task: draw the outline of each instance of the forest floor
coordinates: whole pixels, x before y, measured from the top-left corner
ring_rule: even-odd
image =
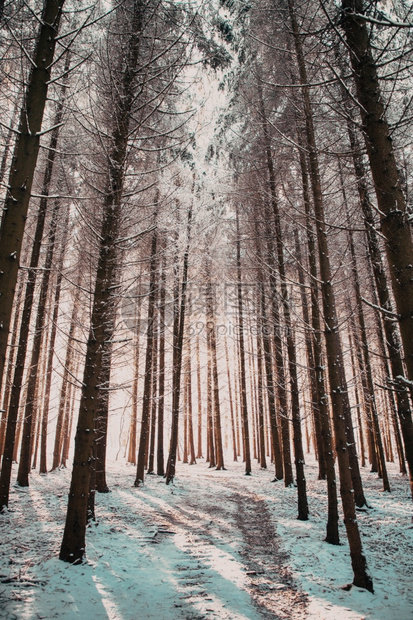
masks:
[[[324,543],[326,504],[325,483],[317,480],[317,467],[308,456],[307,477],[311,516],[308,522],[296,520],[296,488],[284,488],[282,482],[273,483],[272,470],[255,470],[251,477],[244,476],[242,463],[230,464],[225,472],[212,470],[201,460],[197,466],[178,465],[176,482],[168,487],[158,476],[147,476],[144,488],[133,488],[134,468],[118,462],[108,464],[108,482],[112,492],[97,496],[97,522],[87,532],[87,561],[77,567],[57,560],[63,526],[70,472],[64,469],[44,476],[32,474],[30,488],[13,487],[9,512],[0,516],[0,618],[10,620],[36,619],[127,620],[292,619],[353,620],[362,618],[376,620],[411,620],[413,616],[413,534],[412,507],[407,480],[391,467],[392,494],[383,493],[376,475],[363,471],[363,477],[370,508],[358,514],[366,556],[374,580],[375,594],[357,588],[345,589],[352,579],[348,546],[341,526],[342,546],[332,546]]]

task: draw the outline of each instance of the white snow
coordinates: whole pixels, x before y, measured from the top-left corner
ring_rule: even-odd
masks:
[[[227,471],[210,470],[203,460],[196,466],[178,464],[176,483],[168,486],[158,476],[147,476],[143,488],[133,488],[134,468],[118,462],[108,463],[108,482],[112,493],[96,496],[98,523],[91,526],[87,534],[87,562],[78,566],[63,563],[57,558],[63,529],[70,470],[62,470],[43,476],[32,473],[30,488],[12,487],[10,511],[0,517],[1,556],[0,571],[0,618],[33,619],[131,620],[222,619],[256,620],[260,618],[333,619],[411,620],[413,616],[413,537],[412,506],[407,479],[398,474],[396,466],[390,464],[392,493],[383,493],[376,475],[363,470],[365,489],[371,509],[358,513],[365,552],[375,587],[374,595],[353,586],[348,592],[342,588],[352,580],[348,545],[341,525],[342,546],[331,546],[324,542],[326,503],[325,482],[317,480],[317,466],[308,455],[307,478],[311,516],[308,522],[296,520],[296,488],[284,488],[283,482],[272,482],[274,472],[255,469],[250,477],[243,476],[243,464],[229,463]]]

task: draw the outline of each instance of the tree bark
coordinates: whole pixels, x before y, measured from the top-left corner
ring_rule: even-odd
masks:
[[[0,229],[0,294],[2,301],[0,308],[0,383],[2,379],[6,356],[6,350],[18,272],[21,249],[32,185],[40,144],[40,135],[54,55],[56,42],[64,0],[45,0],[32,64],[21,112],[16,142],[9,175],[8,187]],[[0,504],[7,503],[6,490],[2,482]],[[15,425],[12,420],[10,434]]]
[[[152,237],[150,265],[150,276],[147,317],[147,335],[143,395],[141,425],[136,474],[134,485],[136,488],[144,483],[144,475],[147,453],[151,405],[152,372],[154,352],[154,336],[155,306],[157,290],[157,240],[158,234],[156,230]]]
[[[344,378],[344,366],[337,317],[327,241],[323,201],[311,104],[307,85],[308,83],[304,57],[298,25],[295,14],[293,0],[288,0],[288,4],[300,77],[301,89],[303,98],[310,166],[311,179],[317,228],[317,234],[324,315],[326,330],[325,334],[334,424],[336,447],[340,476],[340,491],[354,577],[353,584],[373,592],[373,581],[368,571],[366,559],[363,552],[361,539],[356,516],[353,482],[351,471],[353,464],[350,460],[348,446],[350,439],[347,433],[349,421],[348,416],[349,412],[347,388]]]
[[[244,336],[243,300],[242,291],[241,256],[241,251],[240,228],[238,206],[236,212],[237,240],[236,238],[237,259],[237,289],[238,311],[238,323],[239,333],[238,337],[240,366],[241,408],[241,417],[243,432],[245,466],[245,475],[251,475],[251,465],[250,444],[247,399],[246,386],[245,351]]]
[[[176,471],[176,461],[178,445],[179,415],[180,388],[182,363],[183,343],[186,308],[186,294],[188,278],[189,246],[190,248],[192,217],[192,204],[188,212],[187,227],[187,243],[184,255],[182,280],[181,284],[180,305],[179,302],[179,287],[175,286],[175,307],[173,345],[173,370],[172,393],[172,421],[170,451],[168,459],[166,475],[166,483],[168,484],[173,481]],[[176,273],[176,283],[178,283]]]
[[[413,245],[410,225],[396,160],[390,131],[381,94],[378,74],[370,43],[370,37],[366,22],[363,18],[364,10],[363,0],[341,0],[342,14],[341,24],[345,32],[360,108],[365,141],[375,188],[381,224],[381,231],[385,239],[385,245],[394,296],[396,304],[404,352],[408,380],[413,381]]]

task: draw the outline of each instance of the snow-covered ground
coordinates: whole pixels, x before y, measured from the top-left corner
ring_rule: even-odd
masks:
[[[310,456],[307,475],[311,516],[308,522],[296,521],[296,488],[284,489],[282,482],[272,483],[272,469],[260,472],[256,465],[252,477],[244,477],[242,464],[229,464],[227,471],[210,470],[202,460],[197,466],[179,465],[175,484],[168,486],[157,476],[147,476],[145,487],[133,488],[134,469],[122,463],[108,463],[108,477],[111,493],[97,496],[98,523],[87,531],[87,562],[79,566],[68,565],[57,559],[63,526],[70,471],[59,471],[43,476],[32,474],[30,489],[12,488],[10,512],[0,516],[1,557],[0,572],[0,618],[17,619],[147,620],[288,618],[406,620],[413,619],[413,534],[412,507],[407,480],[398,474],[395,466],[390,467],[393,493],[382,493],[376,475],[363,471],[365,489],[371,509],[358,515],[368,563],[374,579],[375,594],[357,588],[343,589],[352,579],[348,548],[342,528],[342,547],[324,543],[326,500],[325,483],[316,479],[316,467]]]

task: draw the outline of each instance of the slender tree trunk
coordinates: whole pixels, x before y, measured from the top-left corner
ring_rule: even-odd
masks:
[[[69,384],[68,398],[66,403],[63,424],[61,454],[59,466],[62,468],[67,468],[67,461],[69,457],[69,451],[71,443],[73,420],[76,403],[76,391],[80,385],[80,381],[77,386],[74,382],[78,376],[81,365],[80,359],[73,362],[73,376],[74,380],[71,380]]]
[[[162,266],[159,297],[159,379],[158,402],[158,417],[157,440],[157,476],[164,476],[164,410],[165,388],[165,318],[166,280],[166,262],[165,247],[163,247]]]
[[[373,582],[367,568],[367,563],[363,552],[361,539],[357,521],[354,496],[357,491],[353,486],[352,469],[354,464],[350,459],[348,445],[351,441],[347,428],[351,423],[346,382],[344,378],[344,367],[332,281],[332,277],[327,240],[323,201],[316,146],[311,104],[307,85],[308,81],[298,25],[295,14],[293,0],[288,0],[289,9],[300,77],[301,91],[303,96],[306,128],[315,214],[317,222],[317,234],[324,315],[326,330],[325,334],[334,424],[336,447],[340,476],[340,491],[354,577],[353,584],[373,592]]]
[[[189,464],[191,465],[196,464],[195,450],[194,431],[193,427],[192,394],[192,375],[191,352],[191,335],[188,339],[188,343],[187,345],[188,349],[187,370],[187,395],[188,417],[188,433],[189,455],[190,453]]]
[[[29,486],[30,460],[29,448],[32,431],[32,424],[35,405],[34,397],[38,374],[38,367],[41,351],[41,343],[46,317],[46,303],[53,260],[58,219],[60,208],[60,200],[55,200],[53,209],[47,250],[39,296],[32,350],[28,376],[27,398],[24,416],[24,424],[17,481],[20,486]],[[59,131],[63,115],[63,110],[66,87],[66,82],[61,93],[61,97],[53,124],[55,128],[52,133],[47,158],[46,168],[43,181],[42,194],[39,210],[39,218],[45,218],[55,160],[56,150],[59,137]],[[65,66],[65,71],[69,69],[69,58]]]
[[[57,37],[64,0],[45,0],[32,64],[22,107],[12,163],[8,183],[8,187],[0,230],[0,294],[2,301],[0,308],[0,383],[2,379],[6,356],[6,351],[18,273],[21,248],[31,192],[32,184],[39,151],[41,130]],[[9,455],[4,460],[7,464],[3,479],[0,483],[0,508],[8,503]],[[13,412],[7,444],[13,443],[15,424]]]
[[[357,379],[357,375],[356,356],[354,351],[355,347],[354,336],[353,337],[354,332],[353,323],[352,326],[352,330],[349,330],[349,339],[351,363],[353,374],[354,388],[354,392],[356,405],[355,405],[357,413],[357,421],[359,432],[360,454],[361,464],[362,468],[366,466],[365,453],[365,445],[363,427],[363,423],[361,413],[361,399],[359,391]]]
[[[231,381],[231,377],[229,361],[227,339],[225,335],[224,339],[225,353],[227,376],[228,388],[229,400],[231,423],[231,428],[233,448],[233,458],[234,462],[238,462],[237,451],[236,431],[235,424],[234,406],[233,399]]]
[[[59,313],[59,306],[62,287],[63,269],[63,265],[67,242],[70,211],[68,207],[67,209],[61,242],[61,250],[57,265],[57,276],[54,295],[52,320],[45,375],[45,394],[43,404],[43,411],[41,435],[40,460],[40,474],[47,474],[47,440],[49,413],[50,400],[53,366],[53,358],[55,350],[55,345],[57,333],[57,324]]]
[[[135,309],[135,317],[136,321],[134,337],[134,354],[132,390],[131,401],[132,399],[132,407],[129,438],[128,463],[136,465],[137,447],[137,425],[138,403],[139,370],[140,366],[140,340],[141,318],[141,312],[142,274],[139,275],[139,284]]]
[[[176,460],[178,444],[179,418],[180,385],[182,362],[182,354],[186,307],[186,294],[188,275],[189,250],[191,235],[192,213],[192,205],[188,211],[187,232],[187,242],[183,262],[183,270],[181,287],[180,304],[179,303],[178,286],[175,287],[175,307],[173,345],[173,379],[172,384],[172,421],[170,450],[167,467],[166,478],[166,483],[168,484],[173,481],[176,471]]]
[[[413,382],[413,246],[410,222],[402,189],[390,131],[381,94],[378,74],[371,48],[369,31],[366,22],[363,18],[364,4],[362,0],[342,0],[342,15],[341,24],[345,32],[360,108],[366,146],[375,188],[381,223],[381,231],[384,237],[393,291],[397,309],[404,351],[408,379]]]
[[[413,423],[408,388],[398,379],[405,374],[401,352],[401,347],[393,314],[393,310],[387,280],[375,224],[373,209],[369,197],[366,181],[366,174],[359,147],[351,122],[348,122],[347,126],[360,203],[364,218],[369,254],[380,305],[383,310],[383,327],[388,350],[392,376],[389,380],[391,389],[395,389],[395,395],[399,420],[405,448],[406,461],[408,463],[411,493],[413,498]]]
[[[148,455],[148,474],[154,474],[155,445],[157,408],[158,403],[157,400],[158,378],[158,359],[159,361],[158,352],[159,328],[159,318],[157,315],[154,333],[153,349],[152,368],[151,373],[152,377],[151,394],[151,405],[150,428],[150,435]]]
[[[238,320],[239,334],[238,338],[240,362],[241,412],[241,416],[243,432],[244,446],[245,470],[245,475],[251,475],[251,469],[250,441],[249,430],[246,383],[245,355],[244,334],[243,302],[242,289],[241,258],[241,251],[240,228],[238,206],[236,212],[237,240],[236,239],[237,257],[237,287],[238,309]]]
[[[12,465],[12,456],[15,446],[16,423],[20,404],[30,325],[31,315],[34,298],[37,271],[47,210],[47,199],[43,198],[40,202],[32,250],[23,306],[14,373],[8,412],[4,454],[2,468],[0,476],[0,512],[3,506],[8,506],[9,491]],[[30,416],[25,418],[23,432],[24,450],[23,454],[24,460],[24,467],[27,478],[30,467],[29,449],[31,433],[31,411]],[[49,161],[44,177],[43,188],[45,197],[49,191],[52,169]],[[33,400],[34,384],[32,380],[30,384],[30,404]],[[28,486],[28,481],[21,478],[21,482],[27,482],[24,486]],[[0,331],[0,349],[1,347],[1,329]],[[38,335],[37,342],[38,347],[40,335]]]
[[[158,234],[156,230],[152,237],[150,268],[150,277],[147,318],[147,335],[143,395],[140,438],[137,461],[137,465],[136,476],[134,486],[137,487],[144,483],[144,474],[147,452],[151,406],[151,397],[152,375],[154,352],[154,333],[155,311],[157,284],[157,240]]]
[[[198,408],[197,431],[197,451],[196,458],[203,458],[202,441],[202,425],[203,421],[202,400],[201,373],[200,356],[199,339],[199,335],[197,332],[196,343],[196,351],[197,373],[197,394]]]
[[[103,216],[100,236],[99,253],[91,319],[91,325],[87,344],[85,365],[75,444],[72,476],[65,527],[59,558],[70,563],[81,562],[85,552],[85,541],[87,514],[87,506],[93,457],[96,415],[99,398],[99,383],[102,369],[103,353],[109,340],[105,321],[114,314],[112,287],[116,284],[119,252],[116,243],[119,231],[125,168],[127,159],[129,128],[132,109],[136,95],[135,82],[138,63],[143,14],[144,9],[140,3],[135,3],[131,14],[128,34],[129,38],[124,56],[116,110],[116,120],[112,136],[112,144],[108,159],[107,184],[103,205]]]
[[[18,341],[19,329],[21,314],[19,310],[21,305],[22,296],[25,289],[25,279],[20,276],[16,298],[16,307],[14,311],[13,325],[9,349],[6,375],[4,383],[4,390],[2,402],[2,407],[0,427],[0,457],[3,457],[7,420],[7,416],[12,386],[12,380],[15,363],[15,353],[16,345]]]
[[[215,451],[215,442],[213,413],[214,397],[212,383],[212,354],[210,342],[210,335],[208,329],[207,334],[207,348],[208,352],[207,371],[207,455],[206,459],[209,463],[209,467],[212,468],[216,466]]]
[[[70,375],[73,369],[73,361],[74,351],[73,342],[76,328],[79,309],[80,297],[80,288],[77,286],[74,299],[70,323],[66,352],[59,404],[58,414],[56,426],[54,448],[53,454],[52,471],[59,467],[61,459],[63,436],[63,429],[64,415],[68,392]]]
[[[258,396],[258,421],[259,443],[259,461],[261,469],[267,469],[265,449],[264,408],[263,389],[264,391],[263,378],[263,360],[262,339],[262,335],[259,328],[257,331],[257,384]]]
[[[214,421],[214,430],[216,461],[216,469],[221,470],[225,469],[224,464],[224,459],[222,439],[221,417],[217,357],[216,334],[216,327],[214,309],[214,303],[211,280],[210,279],[210,270],[208,265],[207,274],[207,291],[206,295],[207,311],[207,327],[208,331],[211,360],[213,385]]]
[[[320,399],[317,383],[317,378],[313,347],[313,338],[310,329],[310,321],[307,297],[305,290],[305,281],[301,250],[297,228],[294,230],[296,255],[298,264],[298,272],[300,287],[301,303],[305,328],[305,340],[308,369],[308,374],[310,386],[312,418],[314,422],[315,436],[315,443],[317,450],[318,465],[319,467],[318,480],[326,480],[326,461],[324,444],[321,426]],[[316,284],[314,281],[314,284],[310,284],[310,288]]]

